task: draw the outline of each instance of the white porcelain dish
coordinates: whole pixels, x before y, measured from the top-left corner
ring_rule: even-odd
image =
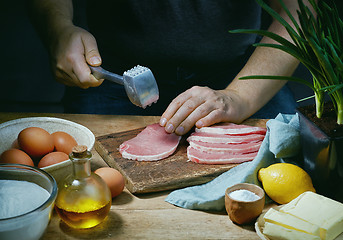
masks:
[[[26,118],[22,118],[13,120],[0,124],[0,154],[11,147],[12,143],[14,142],[21,130],[22,130],[28,127],[40,127],[51,133],[58,131],[63,131],[69,134],[75,138],[76,142],[80,145],[87,145],[88,150],[92,150],[95,140],[95,136],[89,129],[84,126],[74,122],[67,120],[59,118],[49,117],[30,117]],[[49,173],[54,177],[57,182],[65,177],[71,173],[72,169],[70,160],[68,160],[63,162],[42,168],[45,171]]]

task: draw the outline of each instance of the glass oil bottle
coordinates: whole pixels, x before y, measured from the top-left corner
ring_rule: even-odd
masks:
[[[69,157],[72,162],[73,170],[73,174],[69,176],[58,185],[58,195],[55,204],[55,210],[64,222],[71,227],[81,229],[90,228],[96,226],[104,220],[110,211],[112,200],[110,191],[106,183],[97,175],[91,172],[91,168],[90,163],[92,156],[91,152],[88,151],[86,146],[81,145],[74,147],[72,153],[70,153]]]

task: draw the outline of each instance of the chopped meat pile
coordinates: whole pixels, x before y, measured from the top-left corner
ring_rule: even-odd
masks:
[[[167,133],[163,127],[156,123],[156,124],[149,125],[141,132],[135,137],[122,143],[119,147],[119,151],[122,155],[123,158],[141,161],[154,161],[162,159],[167,157],[174,153],[180,141],[181,137],[173,133],[171,134]]]
[[[256,127],[245,125],[241,125],[230,123],[219,123],[221,124],[216,124],[209,127],[197,128],[195,130],[187,139],[190,144],[187,149],[187,155],[190,160],[197,163],[208,164],[221,164],[240,163],[253,160],[255,157],[265,136],[267,129],[260,127]]]

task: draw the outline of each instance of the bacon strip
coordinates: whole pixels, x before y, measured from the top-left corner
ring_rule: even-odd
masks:
[[[245,125],[241,125],[230,123],[219,123],[221,124],[216,124],[209,127],[197,128],[195,130],[187,139],[190,144],[187,149],[187,153],[188,159],[194,162],[204,164],[225,164],[240,163],[253,160],[257,154],[260,147],[265,136],[267,129],[260,127],[256,127]]]
[[[202,132],[193,132],[187,139],[188,142],[192,141],[196,141],[212,143],[223,143],[227,144],[232,143],[232,144],[245,143],[262,141],[266,135],[262,134],[256,134],[242,135],[244,136],[238,135],[232,135],[218,134]]]
[[[254,159],[258,152],[254,152],[245,154],[226,154],[211,152],[204,152],[196,149],[188,145],[187,152],[188,159],[194,162],[204,164],[225,164],[240,163],[244,162],[251,161]]]
[[[205,152],[209,152],[209,153],[213,152],[220,153],[240,154],[244,154],[258,151],[261,145],[262,141],[256,142],[252,142],[240,144],[235,144],[215,143],[208,143],[197,141],[190,141],[189,143],[192,148]]]
[[[198,132],[202,132],[218,134],[240,135],[252,134],[254,133],[257,134],[266,134],[267,129],[266,128],[250,126],[246,125],[240,125],[232,123],[218,123],[220,124],[216,124],[209,127],[196,128],[195,131]]]

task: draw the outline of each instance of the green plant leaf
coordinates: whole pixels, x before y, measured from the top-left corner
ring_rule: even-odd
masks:
[[[294,26],[293,27],[275,11],[265,3],[265,0],[256,0],[259,5],[285,28],[292,40],[292,42],[274,33],[265,30],[241,29],[229,31],[232,33],[239,33],[256,34],[270,38],[280,44],[255,43],[254,46],[259,47],[268,47],[281,50],[291,55],[299,60],[310,72],[312,76],[312,83],[300,78],[285,76],[269,76],[261,75],[240,77],[240,79],[264,79],[287,80],[294,81],[307,86],[313,90],[316,101],[317,116],[321,118],[324,101],[324,94],[328,94],[334,104],[338,117],[337,122],[343,125],[343,27],[343,23],[336,6],[332,0],[308,0],[314,10],[315,14],[304,4],[303,0],[298,0],[299,9],[297,11],[299,24],[295,19],[282,0],[278,0],[280,4],[290,19]]]
[[[278,21],[288,30],[292,33],[292,34],[297,35],[296,31],[292,28],[286,20],[285,20],[275,11],[267,4],[262,0],[256,0],[257,3],[267,12],[274,18]],[[284,5],[282,0],[279,0],[279,2],[283,5]],[[288,11],[288,9],[284,9],[287,11]]]

